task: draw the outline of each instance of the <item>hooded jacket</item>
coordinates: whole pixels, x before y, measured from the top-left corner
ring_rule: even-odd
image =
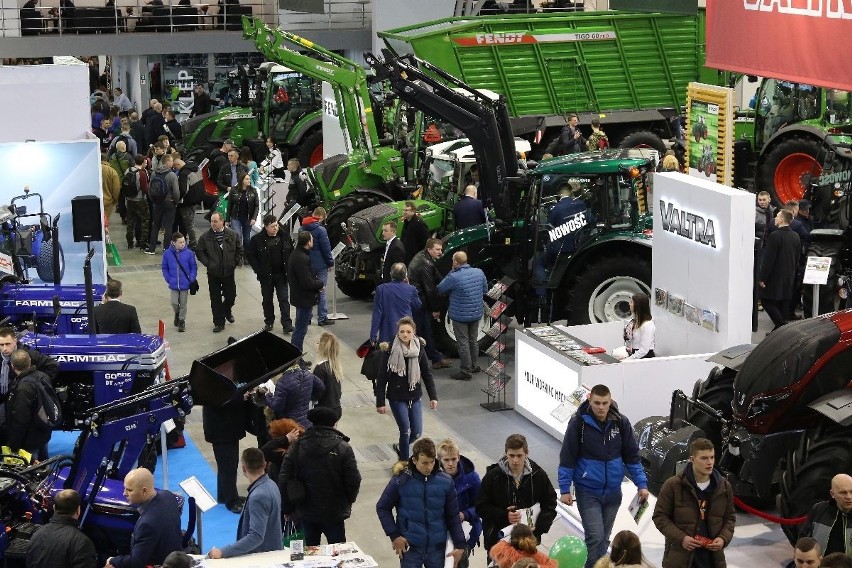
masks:
[[[438,548],[443,551],[446,545],[448,532],[455,548],[462,550],[465,546],[464,535],[461,524],[457,499],[452,480],[446,473],[439,471],[437,459],[431,473],[426,477],[418,471],[410,457],[406,466],[393,476],[385,488],[376,505],[376,511],[384,531],[391,541],[400,536],[404,537],[411,546],[421,551]],[[395,507],[396,518],[392,515]]]
[[[464,520],[472,524],[467,544],[468,548],[473,548],[479,544],[479,538],[482,532],[482,522],[476,510],[476,501],[481,485],[481,479],[475,469],[473,462],[467,457],[460,455],[456,473],[452,478],[456,489],[459,511],[464,514]]]
[[[509,524],[508,515],[508,507],[529,508],[538,503],[541,508],[533,531],[539,542],[542,535],[548,532],[556,516],[556,493],[545,471],[533,461],[527,458],[520,481],[516,487],[505,455],[498,462],[489,466],[482,480],[481,488],[476,500],[476,509],[483,522],[484,540],[485,549],[489,550],[500,539],[499,532]]]
[[[408,377],[391,372],[388,368],[388,363],[390,352],[390,344],[381,342],[380,348],[383,352],[379,371],[379,375],[375,385],[376,407],[380,408],[386,405],[386,400],[412,402],[419,400],[422,396],[422,386],[424,382],[430,400],[438,400],[430,363],[426,354],[425,345],[425,340],[415,336],[412,341],[419,340],[421,346],[418,360],[422,380],[411,389],[408,383]]]
[[[284,456],[278,486],[283,488],[286,481],[295,477],[304,483],[306,490],[305,500],[294,509],[302,519],[315,523],[332,523],[342,521],[351,516],[352,506],[356,500],[360,489],[361,477],[354,452],[347,437],[333,427],[323,426],[313,426],[301,435]],[[285,512],[292,512],[291,505],[282,503]]]
[[[330,240],[327,233],[327,229],[321,224],[321,220],[312,216],[307,216],[302,221],[302,229],[311,233],[313,240],[313,246],[309,253],[312,268],[316,271],[323,271],[331,268],[334,264],[334,259],[331,252]]]
[[[312,425],[307,416],[311,400],[317,400],[325,388],[324,383],[312,373],[297,366],[293,366],[286,370],[277,382],[274,392],[266,394],[266,402],[275,415],[275,419],[286,418],[292,419],[307,429]]]
[[[691,565],[694,552],[685,550],[682,546],[683,536],[696,536],[701,530],[699,502],[690,463],[680,475],[671,476],[663,485],[657,500],[652,519],[657,528],[665,536],[665,545],[662,568],[679,568]],[[715,488],[706,507],[707,539],[722,538],[726,546],[730,543],[733,537],[736,515],[733,502],[733,491],[729,482],[714,469],[712,483]],[[724,550],[710,551],[715,568],[726,568]]]
[[[163,276],[170,290],[188,290],[191,282],[197,279],[197,264],[194,252],[185,246],[181,251],[177,251],[172,243],[163,255],[161,266]]]
[[[603,425],[594,417],[588,400],[582,403],[568,424],[563,440],[558,471],[558,481],[561,494],[569,493],[572,481],[578,490],[593,492],[599,495],[620,491],[622,479],[626,473],[639,489],[647,489],[647,479],[639,458],[638,445],[629,420],[619,412],[617,404],[613,401]]]

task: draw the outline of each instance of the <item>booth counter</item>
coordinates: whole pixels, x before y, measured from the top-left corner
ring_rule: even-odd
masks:
[[[578,402],[572,395],[583,385],[590,387],[600,383],[608,386],[620,410],[633,423],[652,415],[668,415],[673,391],[680,389],[690,395],[696,381],[705,379],[715,365],[706,361],[713,353],[665,357],[620,362],[605,353],[571,357],[568,351],[560,351],[552,345],[565,346],[573,342],[582,347],[600,346],[609,351],[622,343],[623,325],[619,322],[581,326],[549,326],[559,336],[549,335],[540,328],[518,329],[515,335],[515,410],[561,441],[567,424]],[[587,359],[595,357],[598,362],[594,364],[582,364],[578,359]]]

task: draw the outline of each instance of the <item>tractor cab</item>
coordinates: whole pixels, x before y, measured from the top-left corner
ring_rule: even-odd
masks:
[[[263,102],[263,108],[266,115],[263,122],[265,134],[276,140],[284,140],[299,120],[307,114],[311,113],[322,104],[321,95],[321,82],[281,65],[270,63],[265,63],[261,66],[265,79],[262,84],[262,99],[258,96],[258,103]],[[328,110],[333,113],[333,108]]]

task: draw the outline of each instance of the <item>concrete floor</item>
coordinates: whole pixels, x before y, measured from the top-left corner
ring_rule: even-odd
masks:
[[[322,330],[333,331],[344,345],[343,414],[339,429],[351,438],[363,478],[360,495],[347,526],[347,538],[355,541],[382,566],[394,566],[398,562],[375,514],[375,503],[390,476],[390,469],[396,457],[390,445],[396,441],[396,427],[392,416],[376,414],[370,383],[359,373],[361,361],[353,351],[367,338],[371,312],[371,303],[352,300],[338,293],[336,309],[350,317],[329,328],[310,326],[305,342],[308,359],[315,360],[313,348]],[[178,333],[171,323],[173,317],[168,292],[160,271],[161,255],[149,256],[138,250],[125,251],[122,238],[116,238],[124,266],[110,269],[110,274],[124,283],[124,300],[137,307],[144,333],[156,333],[158,320],[165,320],[171,349],[169,359],[172,375],[179,376],[188,373],[193,360],[224,346],[228,336],[240,337],[256,331],[263,325],[259,286],[249,266],[237,270],[237,299],[234,311],[236,322],[226,326],[225,332],[214,335],[203,267],[199,275],[201,290],[198,295],[190,297],[186,333]],[[560,443],[513,411],[489,412],[478,404],[484,400],[485,377],[480,373],[472,382],[459,382],[448,378],[454,368],[435,372],[440,403],[437,411],[424,410],[424,433],[437,441],[449,436],[455,440],[481,473],[502,454],[505,437],[518,431],[526,435],[530,446],[530,456],[542,466],[555,484]],[[782,566],[791,554],[778,527],[767,526],[740,515],[744,533],[759,538],[734,541],[728,552],[728,566],[748,566],[753,553],[760,553],[766,566]],[[211,449],[203,440],[200,411],[196,410],[188,417],[187,430],[212,468],[216,468]],[[547,547],[564,534],[576,534],[570,523],[558,519],[542,544]],[[662,554],[661,544],[648,535],[646,555],[657,563]],[[753,335],[758,342],[771,327],[767,317],[760,313],[760,329]],[[480,568],[485,566],[485,555],[479,548],[470,565]],[[199,214],[196,225],[202,231],[207,225]],[[124,231],[116,215],[114,229]],[[248,436],[243,442],[246,448],[255,441]],[[240,492],[245,491],[245,483],[241,480]]]

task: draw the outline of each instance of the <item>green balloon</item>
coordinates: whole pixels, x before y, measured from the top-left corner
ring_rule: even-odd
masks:
[[[552,546],[549,552],[549,557],[558,561],[559,568],[583,568],[587,558],[587,550],[584,541],[580,538],[576,536],[563,536]]]

